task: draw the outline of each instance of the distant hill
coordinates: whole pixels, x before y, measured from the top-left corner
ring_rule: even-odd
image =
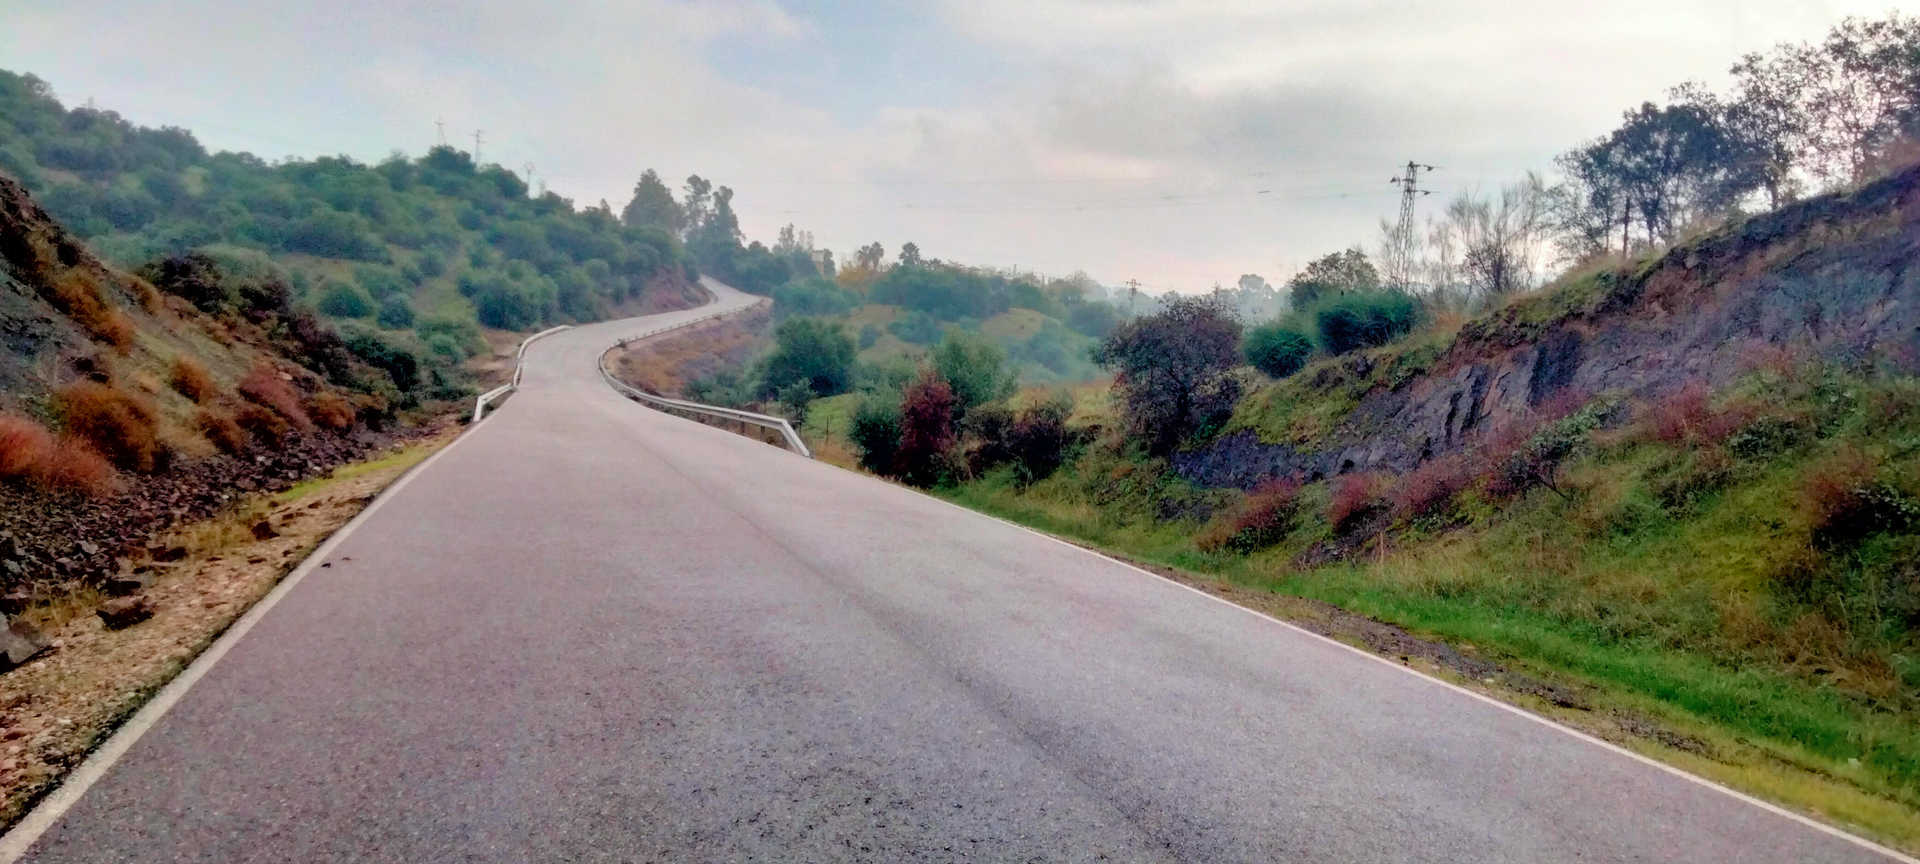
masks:
[[[433,337],[463,323],[520,331],[554,323],[600,319],[619,312],[684,305],[697,299],[690,262],[677,239],[662,229],[625,227],[607,208],[579,209],[553,193],[530,198],[525,181],[497,165],[476,165],[467,154],[440,146],[417,160],[396,155],[374,166],[338,156],[270,163],[248,153],[208,153],[187,129],[137,127],[109,110],[63,107],[39,78],[0,70],[0,170],[15,177],[56,217],[110,263],[134,271],[165,257],[196,251],[272,273],[289,285],[293,301],[333,318],[376,326],[435,365],[456,362],[466,354],[459,342]]]

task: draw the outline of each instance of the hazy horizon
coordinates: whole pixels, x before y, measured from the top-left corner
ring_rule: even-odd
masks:
[[[442,119],[450,145],[472,151],[474,129],[485,129],[482,159],[521,171],[583,207],[605,199],[618,211],[643,169],[654,168],[676,188],[690,172],[732,187],[745,234],[766,241],[791,221],[839,256],[877,239],[891,256],[909,240],[931,257],[1057,274],[1083,269],[1107,285],[1138,277],[1151,292],[1201,290],[1251,271],[1278,283],[1312,257],[1357,243],[1372,251],[1379,221],[1398,209],[1389,176],[1410,158],[1434,164],[1427,209],[1464,188],[1487,189],[1550,166],[1554,155],[1614,127],[1621,111],[1690,78],[1718,86],[1737,56],[1785,41],[1815,40],[1845,15],[1879,16],[1894,7],[1876,2],[1639,3],[1602,9],[1562,2],[1509,11],[1490,1],[1419,10],[1392,4],[1309,4],[1282,11],[1176,0],[1114,4],[1045,0],[944,3],[908,10],[873,4],[651,1],[548,9],[531,3],[348,11],[309,3],[196,3],[188,9],[88,2],[20,8],[0,41],[0,67],[43,77],[68,106],[92,102],[141,124],[183,126],[211,149],[246,150],[267,159],[343,154],[365,161],[426,152]]]

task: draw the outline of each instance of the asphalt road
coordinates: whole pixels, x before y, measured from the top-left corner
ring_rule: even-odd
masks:
[[[522,392],[389,496],[217,662],[30,849],[30,862],[845,861],[1876,861],[1874,851],[1432,681],[1088,553],[866,477],[629,403],[598,380],[593,360],[612,339],[702,310],[577,328],[534,345]]]

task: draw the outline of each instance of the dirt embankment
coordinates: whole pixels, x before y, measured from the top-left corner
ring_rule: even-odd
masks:
[[[739,369],[767,347],[771,330],[771,305],[763,303],[741,313],[675,330],[631,343],[611,356],[615,376],[629,384],[652,393],[674,397],[684,396],[686,384],[707,378],[723,370]]]
[[[1920,269],[1909,267],[1920,244],[1920,166],[1914,166],[1848,194],[1826,195],[1745,220],[1673,250],[1637,272],[1606,272],[1578,278],[1467,325],[1430,370],[1395,387],[1368,392],[1327,437],[1311,446],[1267,442],[1251,431],[1236,432],[1175,458],[1177,471],[1202,485],[1251,487],[1269,477],[1294,476],[1316,479],[1353,471],[1383,470],[1401,474],[1434,456],[1472,446],[1492,430],[1517,421],[1542,402],[1567,392],[1590,395],[1610,392],[1652,400],[1696,382],[1719,386],[1750,369],[1757,358],[1789,350],[1853,363],[1873,360],[1920,372]],[[1352,354],[1341,371],[1356,378],[1371,373],[1369,357]]]

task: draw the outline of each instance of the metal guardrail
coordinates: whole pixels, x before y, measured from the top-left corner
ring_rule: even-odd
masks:
[[[676,324],[653,329],[622,339],[602,352],[597,365],[604,380],[622,395],[664,411],[680,411],[739,422],[773,430],[779,433],[788,449],[806,458],[812,458],[811,451],[785,418],[666,397],[649,393],[621,382],[612,374],[607,361],[614,350],[638,340],[745,310],[741,309],[718,312]],[[745,307],[750,310],[761,304]]]
[[[475,424],[482,419],[487,408],[507,395],[517,390],[522,378],[525,353],[529,345],[539,339],[560,331],[571,329],[571,325],[560,325],[526,337],[520,344],[516,352],[514,370],[507,384],[481,394],[476,399],[472,420]]]

